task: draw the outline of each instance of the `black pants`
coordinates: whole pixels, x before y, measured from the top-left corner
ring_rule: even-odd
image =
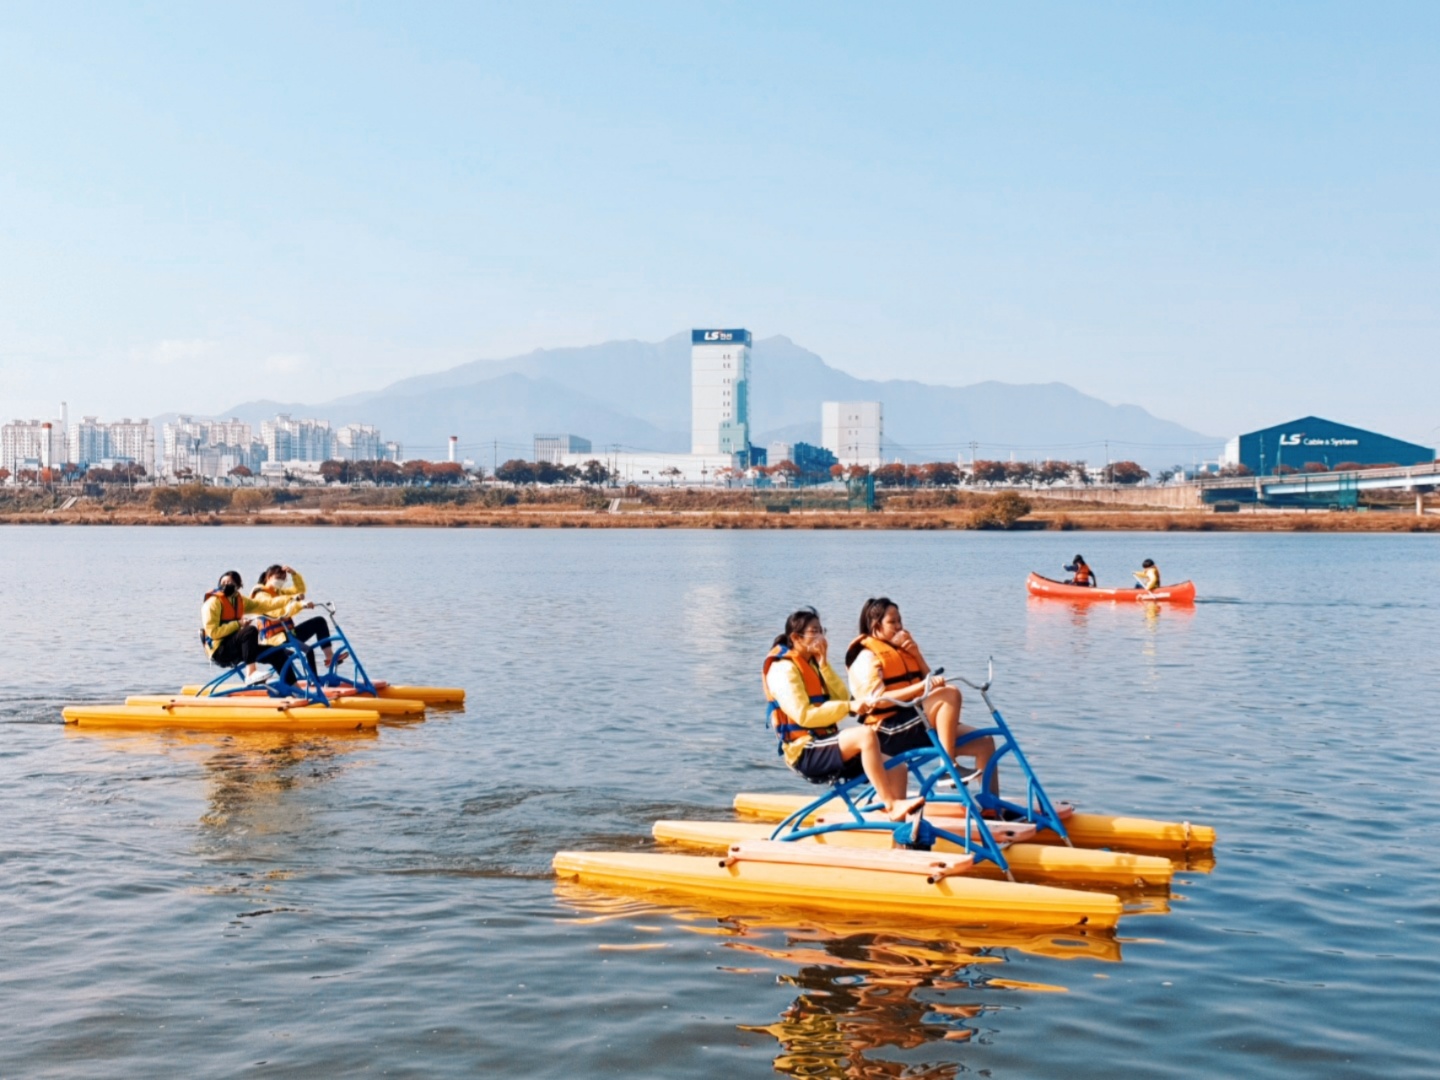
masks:
[[[271,648],[260,641],[258,629],[254,624],[247,623],[242,626],[239,631],[222,639],[212,658],[212,662],[221,667],[227,668],[242,664],[254,663],[262,659],[276,670],[276,674],[281,674],[290,654],[283,648]]]
[[[327,622],[322,616],[315,616],[294,626],[291,632],[301,643],[316,640],[322,640],[330,637],[330,630]],[[312,669],[319,673],[318,669],[315,664],[314,649],[306,648],[306,655]]]

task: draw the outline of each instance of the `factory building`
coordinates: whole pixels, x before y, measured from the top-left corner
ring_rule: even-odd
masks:
[[[588,453],[562,453],[554,464],[583,468],[591,460],[597,460],[609,470],[616,483],[643,485],[710,484],[731,475],[736,460],[729,454],[686,454],[653,452],[618,452],[594,454]]]
[[[1256,475],[1269,475],[1290,470],[1304,471],[1331,470],[1344,466],[1391,464],[1405,466],[1432,462],[1437,457],[1434,449],[1363,429],[1312,416],[1237,436],[1229,441],[1221,458],[1221,466],[1242,465]]]
[[[535,434],[534,439],[533,461],[560,464],[562,455],[572,455],[589,454],[593,448],[590,440],[571,434]]]

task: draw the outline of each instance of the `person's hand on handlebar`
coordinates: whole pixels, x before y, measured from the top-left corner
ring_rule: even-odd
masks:
[[[875,709],[875,703],[871,701],[863,700],[852,701],[852,713],[858,717],[863,717],[869,715]]]

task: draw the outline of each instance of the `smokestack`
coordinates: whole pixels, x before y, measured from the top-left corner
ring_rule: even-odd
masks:
[[[456,459],[458,436],[453,435],[449,437],[448,452],[448,459],[450,463],[455,463]]]

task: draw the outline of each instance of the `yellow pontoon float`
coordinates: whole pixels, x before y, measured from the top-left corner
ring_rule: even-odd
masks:
[[[177,697],[118,705],[67,706],[62,711],[65,722],[80,727],[126,727],[139,728],[174,727],[194,730],[295,731],[314,732],[374,729],[380,721],[380,713],[353,709],[337,709],[315,704],[303,698],[232,699],[207,699]]]
[[[1141,854],[1178,858],[1188,854],[1209,851],[1216,845],[1216,832],[1212,826],[1187,822],[1161,821],[1147,818],[1075,812],[1065,814],[1062,808],[1061,817],[1070,844],[1078,848],[1097,849],[1106,848]],[[741,793],[735,796],[733,807],[741,815],[759,821],[783,821],[813,801],[803,796],[785,794]],[[1026,843],[1049,845],[1065,845],[1066,839],[1052,830],[1041,830]],[[932,815],[940,812],[936,806],[931,806]]]
[[[1115,927],[1122,912],[1122,902],[1114,895],[969,877],[971,856],[902,850],[850,851],[841,856],[834,848],[766,840],[744,842],[731,847],[724,858],[695,855],[614,852],[559,852],[552,864],[558,878],[630,891],[689,892],[749,905],[783,904],[854,913],[910,914],[966,924]]]
[[[1099,886],[1126,889],[1168,888],[1176,867],[1167,857],[1035,843],[1036,827],[1027,824],[1020,828],[996,822],[985,823],[1008,840],[1004,852],[1011,872],[1017,881],[1051,884]],[[703,851],[724,851],[734,844],[771,838],[774,825],[753,821],[658,821],[653,828],[654,839],[666,844]],[[798,842],[845,848],[886,849],[893,844],[891,836],[881,831],[839,830],[817,834]],[[1004,879],[1006,875],[993,863],[979,862],[970,871],[977,877]],[[951,832],[964,830],[965,821],[931,817],[931,823]],[[932,849],[941,852],[959,852],[961,847],[940,836]]]

